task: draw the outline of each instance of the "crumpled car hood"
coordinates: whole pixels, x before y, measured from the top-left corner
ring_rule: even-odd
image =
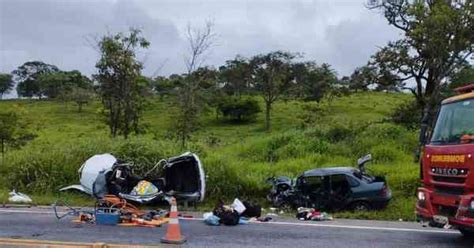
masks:
[[[71,189],[75,189],[91,195],[92,195],[93,191],[93,185],[97,177],[101,172],[105,172],[112,169],[113,165],[118,161],[113,155],[107,153],[103,154],[95,155],[90,158],[79,168],[78,172],[80,175],[80,185],[73,185],[65,187],[60,189],[60,191],[63,191]]]

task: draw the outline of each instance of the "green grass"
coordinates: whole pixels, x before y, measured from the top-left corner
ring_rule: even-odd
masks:
[[[259,114],[255,123],[233,124],[216,119],[213,109],[202,114],[201,127],[193,136],[188,148],[181,149],[177,141],[171,137],[173,132],[173,106],[169,99],[152,99],[143,120],[147,130],[146,134],[132,137],[128,140],[110,138],[98,112],[101,103],[96,102],[85,107],[83,113],[78,113],[75,107],[48,101],[20,100],[0,101],[0,109],[17,109],[33,122],[33,127],[38,137],[20,150],[9,150],[0,167],[0,202],[6,201],[8,190],[14,188],[30,194],[37,204],[50,204],[58,198],[57,189],[63,186],[78,182],[77,168],[90,156],[99,153],[110,152],[121,158],[135,163],[139,171],[144,171],[162,158],[176,155],[187,150],[195,151],[202,159],[207,175],[207,201],[203,206],[212,206],[217,198],[231,199],[237,197],[262,203],[270,185],[265,185],[265,178],[276,175],[297,176],[305,170],[320,167],[339,165],[355,165],[355,160],[360,156],[370,152],[374,157],[374,162],[368,166],[372,174],[385,175],[393,192],[394,199],[385,210],[366,213],[337,213],[336,217],[414,220],[415,189],[418,183],[418,165],[413,162],[413,151],[416,145],[416,134],[387,121],[389,114],[400,104],[411,99],[411,95],[382,93],[358,93],[336,99],[330,103],[326,100],[319,104],[296,101],[280,101],[275,104],[272,114],[272,132],[264,131],[263,113]],[[72,205],[91,205],[94,201],[78,194],[62,194]]]

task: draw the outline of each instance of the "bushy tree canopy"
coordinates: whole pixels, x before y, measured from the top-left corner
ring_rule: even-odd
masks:
[[[39,80],[38,81],[39,76],[43,74],[55,72],[59,72],[59,70],[56,66],[52,65],[39,61],[31,61],[25,63],[12,72],[14,79],[17,83],[17,92],[19,96],[24,97],[38,97],[40,98],[44,96],[44,93]]]
[[[435,107],[439,101],[444,85],[450,83],[447,79],[466,64],[466,59],[472,54],[474,47],[474,16],[473,12],[474,6],[473,1],[445,0],[370,0],[368,4],[370,8],[381,10],[388,22],[403,33],[403,38],[395,42],[391,42],[373,56],[370,63],[378,68],[382,74],[399,76],[395,83],[401,83],[403,88],[408,89],[414,94],[420,107],[431,120]],[[415,82],[415,87],[410,87],[406,83],[410,81]]]
[[[37,79],[41,89],[42,95],[52,99],[61,98],[65,100],[72,92],[76,88],[80,88],[86,90],[92,89],[92,82],[87,76],[82,75],[79,71],[75,70],[73,71],[61,71],[45,73],[39,75]]]
[[[0,73],[0,99],[2,99],[4,94],[6,94],[10,92],[14,85],[14,83],[12,79],[12,75],[10,74]]]
[[[96,65],[97,73],[93,76],[99,82],[99,90],[105,110],[106,121],[109,126],[111,135],[115,137],[116,135],[120,134],[127,138],[132,131],[139,132],[139,122],[143,109],[144,99],[142,95],[143,91],[143,81],[140,77],[143,64],[136,59],[136,51],[141,48],[147,48],[150,44],[145,38],[140,35],[141,31],[137,29],[131,29],[128,34],[119,33],[114,35],[108,35],[103,37],[98,44],[101,53],[100,58]]]
[[[289,88],[292,78],[291,71],[292,61],[298,55],[287,52],[281,51],[277,51],[266,54],[258,55],[253,57],[250,62],[252,66],[253,82],[257,91],[259,91],[265,102],[265,113],[266,119],[265,126],[266,130],[270,130],[271,126],[271,112],[272,104],[282,96],[285,91]]]

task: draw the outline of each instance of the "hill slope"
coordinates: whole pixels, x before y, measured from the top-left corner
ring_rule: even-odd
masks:
[[[82,113],[78,113],[74,107],[54,102],[22,100],[0,101],[0,109],[16,108],[27,113],[26,116],[32,120],[38,137],[20,150],[12,150],[7,153],[0,167],[0,197],[5,199],[7,190],[14,187],[32,194],[38,203],[51,202],[57,189],[62,186],[77,182],[77,170],[84,160],[94,154],[110,152],[125,160],[134,161],[138,171],[144,171],[162,158],[176,155],[186,150],[196,152],[202,159],[208,178],[208,203],[212,204],[217,197],[232,198],[249,198],[262,202],[268,189],[264,179],[274,175],[296,176],[307,169],[335,165],[355,165],[355,160],[360,156],[370,152],[374,157],[374,163],[368,166],[371,173],[385,175],[394,194],[394,199],[386,210],[362,214],[341,213],[337,216],[344,216],[385,219],[413,219],[414,197],[418,175],[418,167],[413,161],[413,150],[416,145],[416,134],[387,121],[387,116],[399,104],[412,98],[408,94],[358,93],[319,104],[290,101],[276,103],[273,112],[273,130],[269,133],[263,130],[263,114],[259,115],[256,122],[247,124],[233,124],[216,118],[215,113],[210,110],[203,115],[201,128],[195,133],[187,149],[181,149],[172,134],[173,122],[173,107],[169,100],[153,99],[143,119],[148,133],[125,140],[119,138],[111,139],[98,111],[100,104],[96,102],[86,107]],[[66,198],[77,203],[89,203],[90,199],[68,194]]]

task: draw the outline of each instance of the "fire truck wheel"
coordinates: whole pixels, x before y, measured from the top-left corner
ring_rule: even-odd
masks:
[[[474,238],[474,231],[470,230],[467,230],[463,228],[459,228],[459,230],[462,234],[464,236],[470,238]]]

